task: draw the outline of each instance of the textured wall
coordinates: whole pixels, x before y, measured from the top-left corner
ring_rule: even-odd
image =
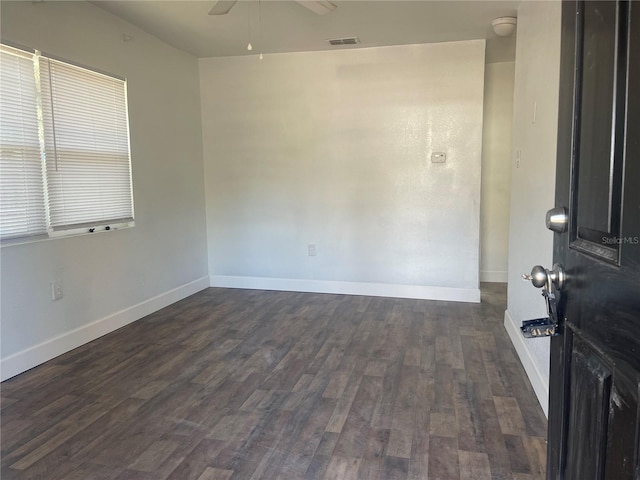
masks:
[[[200,59],[200,69],[210,274],[217,275],[434,286],[477,289],[479,262],[480,163],[483,107],[484,41],[476,41],[335,51],[269,55],[260,62],[255,56]],[[446,164],[432,164],[429,157],[434,150],[448,153]],[[307,244],[317,245],[317,257],[308,257]]]
[[[481,248],[480,277],[481,281],[500,282],[507,282],[509,223],[509,210],[511,186],[511,146],[513,115],[514,62],[488,63],[485,70],[485,89],[482,157],[482,180],[480,217],[481,221]]]
[[[512,323],[506,326],[515,332],[516,346],[545,412],[547,407],[549,368],[549,339],[522,339],[518,329],[522,321],[546,315],[545,304],[539,290],[521,279],[521,275],[530,272],[533,266],[539,264],[548,268],[552,266],[553,234],[545,228],[545,215],[547,210],[554,207],[559,82],[561,5],[559,1],[543,2],[526,2],[519,8],[514,99],[514,115],[510,220],[507,321]]]

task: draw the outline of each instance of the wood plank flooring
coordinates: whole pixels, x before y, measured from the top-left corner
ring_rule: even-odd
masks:
[[[544,478],[546,421],[502,325],[506,299],[505,285],[483,284],[481,305],[385,298],[223,289],[208,289],[1,384],[1,479],[92,480],[111,479],[166,480],[289,479],[337,479],[528,480]]]

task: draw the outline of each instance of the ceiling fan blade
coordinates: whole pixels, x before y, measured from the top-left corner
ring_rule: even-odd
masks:
[[[338,6],[327,0],[296,0],[299,4],[305,7],[315,13],[319,15],[325,15],[335,10]]]
[[[215,2],[215,3],[212,9],[210,10],[209,15],[223,15],[227,14],[236,2],[238,0],[219,0]]]

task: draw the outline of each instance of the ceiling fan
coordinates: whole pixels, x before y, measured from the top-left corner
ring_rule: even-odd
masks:
[[[299,0],[301,1],[296,0],[298,4],[302,5],[313,12],[319,15],[324,15],[331,12],[337,8],[337,6],[331,2],[326,0]],[[224,15],[228,13],[237,1],[238,0],[217,0],[208,15]]]

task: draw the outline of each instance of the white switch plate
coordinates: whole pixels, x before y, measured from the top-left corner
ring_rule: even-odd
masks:
[[[57,280],[53,282],[51,282],[51,293],[52,299],[53,301],[60,300],[63,296],[63,287],[62,280]]]
[[[316,245],[314,244],[309,244],[308,247],[308,256],[316,256]]]
[[[434,163],[445,163],[446,161],[446,153],[444,152],[433,152],[431,155],[431,162]]]

